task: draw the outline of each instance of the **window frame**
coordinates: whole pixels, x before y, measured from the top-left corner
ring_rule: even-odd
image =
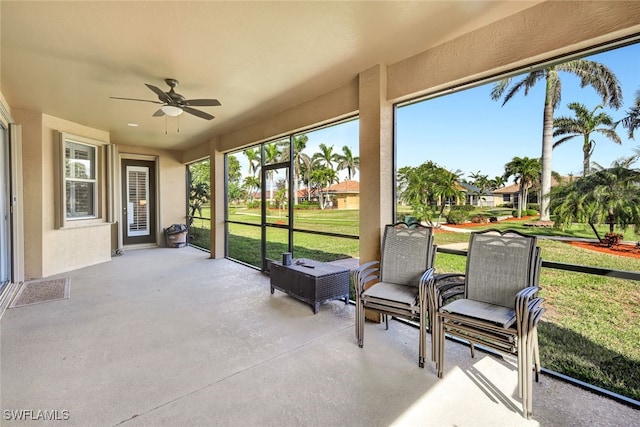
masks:
[[[105,177],[103,167],[104,161],[107,157],[105,148],[109,143],[65,132],[59,132],[59,184],[57,200],[58,204],[57,215],[58,219],[57,224],[59,229],[91,225],[98,223],[100,224],[105,222],[104,208],[103,198],[105,193],[104,189],[105,181]],[[77,216],[70,217],[67,208],[67,202],[69,195],[67,189],[67,182],[84,183],[89,183],[93,185],[93,194],[91,199],[93,206],[93,213],[89,215]],[[87,147],[93,151],[93,159],[91,159],[91,165],[92,169],[91,177],[87,178],[69,177],[67,174],[67,160],[66,151],[68,143]]]

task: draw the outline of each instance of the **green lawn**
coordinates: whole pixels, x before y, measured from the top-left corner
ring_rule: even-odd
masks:
[[[640,283],[633,281],[556,270],[544,268],[541,275],[541,285],[547,311],[540,326],[540,347],[542,362],[544,367],[640,401],[640,294]],[[640,271],[640,259],[603,254],[573,246],[563,242],[539,239],[543,260],[630,271]],[[311,258],[325,261],[358,255],[358,240],[294,233],[294,256]],[[296,228],[358,235],[358,211],[337,210],[295,210],[294,222]],[[229,256],[259,267],[260,257],[260,228],[229,223]],[[515,229],[525,233],[540,235],[556,235],[594,238],[590,227],[576,225],[569,230],[526,227],[523,220],[479,225],[476,230],[488,228]],[[279,259],[281,253],[286,251],[287,232],[268,227],[267,250],[271,258]],[[466,259],[462,256],[439,253],[436,257],[436,269],[438,273],[464,271]],[[230,208],[229,220],[260,224],[260,209]],[[468,233],[436,232],[436,241],[438,245],[468,241]],[[272,223],[286,223],[288,218],[274,209],[267,220]],[[639,240],[631,230],[626,230],[624,240]],[[198,232],[208,244],[208,228]],[[604,225],[601,229],[603,236],[607,229]]]

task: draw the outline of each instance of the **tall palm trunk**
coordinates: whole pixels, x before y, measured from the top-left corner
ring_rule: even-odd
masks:
[[[614,233],[614,228],[615,224],[614,223],[615,219],[614,210],[612,207],[610,207],[608,212],[609,226],[609,231],[610,233]]]
[[[585,135],[584,137],[583,150],[583,177],[585,177],[589,174],[590,170],[590,158],[592,150],[592,144],[589,140],[589,135]]]
[[[553,79],[557,79],[557,71],[554,70],[549,72],[546,78],[546,89],[543,122],[542,151],[541,162],[541,189],[540,210],[540,221],[550,221],[549,204],[549,196],[551,188],[552,155],[553,143],[553,115],[554,111],[553,102]]]

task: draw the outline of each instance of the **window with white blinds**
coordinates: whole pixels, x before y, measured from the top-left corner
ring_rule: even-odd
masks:
[[[97,159],[97,147],[77,142],[67,140],[65,143],[65,192],[66,214],[66,219],[89,218],[95,218],[97,209],[97,181],[96,177]]]
[[[150,219],[149,204],[149,168],[140,166],[126,166],[127,192],[127,217],[128,229],[127,233],[128,237],[149,235],[150,231],[149,223]]]
[[[110,152],[108,143],[77,135],[60,132],[59,165],[59,183],[56,201],[56,227],[61,228],[83,226],[99,222],[104,222],[106,218],[105,209],[106,205],[104,183],[106,167],[103,171],[102,166],[107,158],[106,153]]]

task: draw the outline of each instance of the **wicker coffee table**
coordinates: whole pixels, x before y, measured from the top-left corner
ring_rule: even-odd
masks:
[[[281,262],[275,261],[271,263],[270,275],[271,295],[276,288],[312,306],[315,315],[318,311],[320,303],[336,299],[344,299],[346,305],[349,299],[350,270],[345,268],[303,258],[293,260],[291,265],[283,266]]]

